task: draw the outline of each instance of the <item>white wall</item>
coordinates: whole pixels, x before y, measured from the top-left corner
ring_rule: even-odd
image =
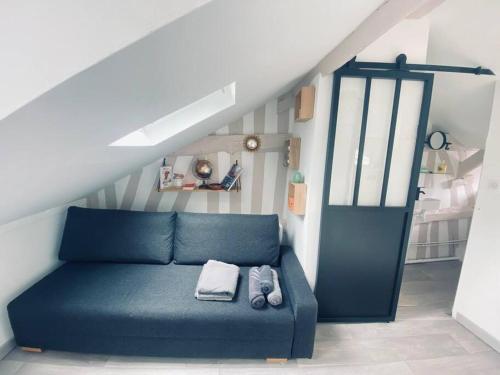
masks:
[[[6,309],[8,303],[27,288],[58,265],[57,255],[66,213],[66,206],[49,210],[0,226],[0,353],[0,360],[13,345],[13,337]],[[84,201],[72,203],[82,205]]]
[[[207,2],[208,0],[115,0],[48,0],[44,1],[32,0],[2,0],[0,4],[0,53],[1,57],[0,66],[0,120],[38,96],[65,80],[161,27],[186,14]]]
[[[293,108],[289,111],[292,136],[301,138],[300,171],[304,176],[307,189],[306,212],[304,216],[297,216],[286,210],[286,226],[287,240],[293,247],[304,269],[308,281],[311,286],[315,284],[319,243],[319,232],[321,217],[324,172],[330,113],[332,86],[332,75],[324,76],[319,74],[310,83],[316,87],[314,118],[304,123],[294,123],[294,117]],[[295,171],[288,170],[288,182]]]
[[[331,102],[332,75],[323,77],[319,75],[312,79],[311,83],[316,87],[316,97],[314,118],[307,123],[294,123],[291,111],[291,133],[301,138],[301,150],[300,171],[304,174],[307,191],[306,214],[302,217],[287,213],[286,232],[287,241],[292,244],[304,269],[310,285],[314,288],[316,277],[319,246],[321,213],[325,162]],[[416,63],[422,63],[426,61],[426,55],[429,25],[427,19],[402,21],[369,46],[358,55],[357,61],[381,61],[394,62],[396,57],[401,53],[406,53],[409,62]],[[288,181],[293,173],[289,172]]]
[[[371,61],[394,62],[397,56],[402,53],[407,54],[407,63],[425,63],[427,58],[427,49],[429,34],[429,21],[426,17],[421,19],[410,19],[404,20],[386,32],[383,36],[376,40],[357,55],[357,61]]]
[[[500,70],[500,26],[497,21],[500,13],[500,2],[495,0],[454,0],[445,2],[429,15],[430,19],[430,33],[427,64],[436,64],[466,66],[481,66],[492,69],[497,75]],[[463,144],[469,147],[484,148],[489,126],[489,118],[493,96],[495,76],[479,76],[467,74],[456,74],[444,73],[435,75],[432,106],[430,116],[432,123],[449,132]]]
[[[453,310],[453,316],[460,322],[497,350],[500,352],[500,215],[500,82],[496,82],[495,93],[489,131],[487,139],[481,179],[468,242]]]
[[[340,0],[333,2],[306,0],[296,1],[292,7],[289,1],[244,1],[218,0],[209,3],[139,40],[55,87],[0,121],[0,158],[2,162],[0,196],[9,198],[0,201],[0,225],[5,223],[72,201],[116,180],[178,148],[204,137],[224,124],[235,120],[272,98],[286,92],[324,56],[381,4],[382,0]],[[236,102],[234,106],[174,136],[154,147],[107,147],[110,143],[234,81],[236,82]],[[0,76],[5,67],[4,50],[0,49]],[[39,182],[35,193],[26,179]],[[0,79],[4,87],[15,87],[15,83]],[[66,30],[54,21],[53,27],[62,33]],[[0,26],[5,17],[0,4]],[[24,62],[15,58],[11,65]],[[67,56],[64,48],[58,55]],[[27,29],[34,33],[39,29]]]

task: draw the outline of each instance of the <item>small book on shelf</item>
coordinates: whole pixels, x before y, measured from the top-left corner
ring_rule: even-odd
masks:
[[[196,184],[194,183],[187,183],[183,185],[182,190],[190,191],[195,190]]]

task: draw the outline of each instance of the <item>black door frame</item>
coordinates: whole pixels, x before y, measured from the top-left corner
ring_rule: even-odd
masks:
[[[430,73],[411,72],[395,64],[389,70],[379,69],[365,69],[360,65],[349,63],[334,72],[331,109],[325,171],[322,210],[332,207],[341,208],[346,206],[329,206],[329,199],[333,157],[339,102],[339,96],[342,77],[366,78],[365,96],[361,129],[361,133],[366,130],[366,115],[369,97],[367,99],[366,90],[370,89],[372,78],[396,80],[389,134],[389,146],[387,150],[380,206],[370,207],[363,207],[357,206],[357,198],[362,165],[361,161],[363,156],[364,138],[360,136],[353,202],[352,206],[370,210],[389,210],[393,208],[385,206],[388,180],[392,155],[392,148],[398,111],[401,82],[405,80],[416,80],[424,83],[418,128],[411,174],[406,205],[402,208],[408,213],[399,250],[399,257],[395,274],[391,304],[387,316],[359,317],[318,317],[318,321],[366,322],[381,321],[394,321],[396,314],[406,253],[411,226],[412,217],[427,127],[432,91],[434,74]],[[321,259],[321,242],[324,216],[322,211],[320,234],[320,246],[318,259]],[[318,281],[319,269],[316,278],[316,284]]]

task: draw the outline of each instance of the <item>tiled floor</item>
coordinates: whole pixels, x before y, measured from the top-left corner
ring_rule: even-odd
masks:
[[[108,375],[193,374],[312,374],[373,375],[382,374],[409,375],[458,374],[463,375],[500,374],[500,355],[452,319],[450,313],[460,269],[460,262],[442,262],[406,266],[397,321],[392,323],[368,324],[322,324],[318,325],[315,354],[312,360],[292,360],[284,365],[277,364],[271,365],[262,360],[198,360],[90,355],[49,351],[39,354],[24,353],[15,348],[0,364],[0,375],[81,375],[85,374]]]

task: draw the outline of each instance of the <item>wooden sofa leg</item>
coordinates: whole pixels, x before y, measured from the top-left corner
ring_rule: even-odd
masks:
[[[289,360],[286,358],[267,358],[266,361],[267,363],[274,364],[285,363]]]
[[[41,348],[31,347],[23,347],[25,346],[21,347],[21,350],[25,352],[36,353],[41,353],[43,350]]]

